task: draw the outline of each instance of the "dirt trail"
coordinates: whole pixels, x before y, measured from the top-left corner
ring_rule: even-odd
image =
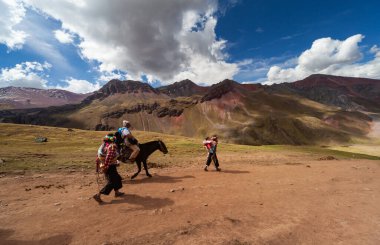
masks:
[[[125,196],[121,198],[105,197],[106,205],[99,205],[90,198],[98,189],[94,173],[77,172],[47,173],[19,176],[0,176],[0,244],[380,244],[380,162],[367,160],[296,161],[285,158],[271,165],[235,164],[233,160],[224,158],[222,164],[222,172],[212,171],[204,172],[199,165],[186,168],[152,169],[153,179],[140,174],[134,182],[127,179],[126,173],[122,172]]]
[[[372,124],[371,131],[368,135],[369,137],[374,138],[378,138],[376,139],[380,138],[380,115],[376,114],[372,114],[371,116],[373,120]]]

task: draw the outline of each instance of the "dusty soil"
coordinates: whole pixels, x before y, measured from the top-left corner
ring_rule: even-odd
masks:
[[[216,172],[212,168],[207,172],[203,171],[201,163],[183,168],[150,169],[154,178],[148,178],[142,173],[132,182],[122,166],[120,170],[123,179],[125,197],[115,198],[112,191],[110,196],[104,197],[105,205],[99,205],[90,197],[98,191],[96,174],[86,171],[70,171],[38,173],[19,175],[0,175],[0,244],[380,244],[380,161],[362,160],[323,160],[303,158],[298,155],[272,158],[264,154],[261,163],[236,163],[235,156],[220,156],[222,172]],[[256,159],[260,159],[260,154],[255,154]]]

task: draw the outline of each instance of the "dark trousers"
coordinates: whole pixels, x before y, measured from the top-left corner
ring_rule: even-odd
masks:
[[[110,165],[105,174],[107,180],[107,184],[104,186],[100,192],[102,194],[109,195],[112,190],[114,190],[116,191],[122,188],[122,181],[121,176],[118,174],[116,165]]]
[[[216,168],[220,167],[219,166],[218,158],[217,157],[216,152],[214,153],[209,153],[207,159],[206,164],[208,167],[213,159],[213,161],[214,163]]]

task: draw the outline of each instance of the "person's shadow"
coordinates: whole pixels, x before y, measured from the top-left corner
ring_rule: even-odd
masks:
[[[135,179],[128,181],[123,180],[123,183],[133,184],[137,184],[156,183],[175,183],[183,181],[183,179],[195,178],[194,176],[188,175],[179,177],[167,176],[155,174],[151,178],[147,177],[143,178]]]
[[[147,196],[141,196],[133,194],[125,194],[123,196],[113,200],[108,203],[103,203],[103,205],[112,204],[117,204],[126,203],[138,206],[130,209],[127,210],[129,211],[144,210],[150,210],[162,208],[166,206],[173,205],[174,203],[175,202],[171,199],[167,198],[159,198]]]
[[[0,244],[15,245],[29,245],[50,244],[70,244],[72,240],[71,236],[67,234],[55,235],[44,239],[32,241],[24,240],[19,240],[9,239],[9,237],[15,232],[12,230],[0,229]]]
[[[249,171],[234,170],[233,170],[222,170],[221,173],[234,174],[247,174],[251,172]]]

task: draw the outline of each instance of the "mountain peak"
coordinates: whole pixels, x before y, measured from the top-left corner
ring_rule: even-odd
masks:
[[[196,84],[190,80],[186,79],[178,82],[176,82],[167,86],[160,87],[158,90],[162,93],[163,93],[170,96],[178,97],[183,96],[202,95],[206,93],[208,89],[207,87],[203,87]]]
[[[88,102],[97,99],[103,99],[114,94],[136,93],[157,93],[157,91],[152,87],[149,84],[138,81],[128,80],[123,81],[116,79],[112,79],[101,88],[92,95],[87,98],[86,97],[86,102]]]
[[[241,86],[241,84],[240,84],[235,81],[229,79],[225,79],[225,80],[213,85],[210,87],[208,92],[202,97],[201,102],[208,101],[213,100],[211,99],[216,99],[220,98],[225,94],[232,91],[236,88]]]
[[[150,86],[149,84],[138,81],[128,80],[123,81],[116,79],[112,79],[99,90],[99,91],[104,93],[108,95],[116,93],[135,93],[139,92],[152,93],[157,93],[155,89]]]
[[[296,93],[309,99],[325,104],[337,106],[347,110],[363,110],[378,111],[380,103],[380,80],[361,78],[347,77],[319,74],[314,74],[301,80],[291,83],[285,83],[273,85],[267,89],[267,91]]]

